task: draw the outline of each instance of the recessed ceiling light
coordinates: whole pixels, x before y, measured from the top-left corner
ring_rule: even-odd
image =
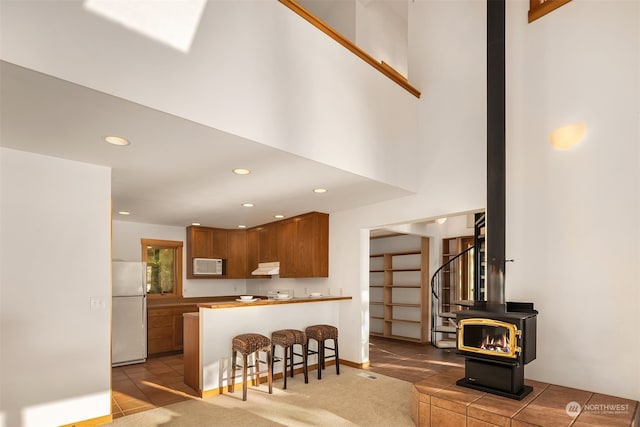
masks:
[[[279,219],[281,219],[285,217],[285,216],[281,214],[278,214],[274,215],[274,218]]]
[[[238,228],[246,228],[246,225],[238,225]]]
[[[130,215],[130,212],[126,211],[119,211],[118,214],[123,215]]]
[[[126,139],[121,137],[115,136],[107,136],[106,138],[105,136],[105,141],[111,144],[119,146],[126,146],[130,144],[130,142]]]
[[[234,174],[243,175],[247,175],[251,173],[252,172],[248,169],[244,168],[236,168],[232,170]]]
[[[194,222],[190,225],[195,226],[200,226],[201,224],[197,222]]]
[[[254,207],[254,204],[252,203],[243,203],[242,206],[245,207]]]
[[[317,188],[313,190],[313,192],[318,193],[326,193],[327,191],[327,189],[323,188]]]
[[[435,220],[436,223],[442,225],[440,224],[444,224],[447,220],[447,218],[445,217],[441,218],[439,218]]]

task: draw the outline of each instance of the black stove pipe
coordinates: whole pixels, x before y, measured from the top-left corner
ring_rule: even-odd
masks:
[[[506,173],[505,150],[506,133],[505,128],[505,61],[505,0],[487,0],[487,209],[486,220],[487,236],[486,241],[487,275],[487,303],[486,307],[487,311],[505,312],[505,177]]]

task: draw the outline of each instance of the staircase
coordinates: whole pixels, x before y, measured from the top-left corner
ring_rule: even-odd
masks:
[[[431,280],[432,303],[431,312],[431,344],[438,348],[456,348],[456,334],[457,328],[455,311],[464,310],[474,306],[474,300],[485,300],[485,282],[484,278],[485,266],[485,213],[476,213],[475,218],[474,245],[462,251],[442,265],[435,273]],[[469,256],[473,256],[473,278],[463,283],[462,272],[468,270]]]
[[[431,313],[432,317],[431,341],[434,346],[438,348],[456,348],[456,342],[455,338],[456,330],[456,318],[455,311],[464,309],[474,305],[473,300],[462,299],[462,287],[460,283],[460,276],[458,273],[461,269],[461,263],[467,261],[470,252],[474,250],[475,246],[471,246],[458,254],[438,269],[431,279],[432,305]]]

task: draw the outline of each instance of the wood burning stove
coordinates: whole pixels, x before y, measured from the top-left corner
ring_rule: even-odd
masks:
[[[519,400],[531,392],[532,388],[524,384],[524,365],[536,358],[536,326],[537,312],[531,303],[505,303],[505,198],[505,162],[506,128],[505,103],[505,0],[487,0],[487,198],[486,229],[487,301],[476,301],[473,309],[456,312],[458,353],[465,356],[465,377],[457,381],[458,385],[468,387]]]
[[[536,358],[536,320],[537,312],[531,303],[506,303],[503,311],[487,311],[485,302],[478,302],[473,309],[456,312],[457,328],[457,345],[458,353],[465,356],[465,377],[457,381],[459,385],[519,400],[531,392],[532,388],[524,384],[524,365]]]

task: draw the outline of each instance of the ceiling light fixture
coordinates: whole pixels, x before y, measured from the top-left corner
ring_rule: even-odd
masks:
[[[586,132],[586,127],[585,123],[575,123],[570,125],[564,126],[557,129],[552,132],[549,137],[551,145],[555,148],[561,150],[566,150],[571,148],[578,144],[584,137]]]
[[[126,211],[118,211],[118,214],[123,215],[130,215],[130,212]]]
[[[285,217],[285,216],[281,214],[278,214],[274,215],[274,218],[279,219],[281,219]]]
[[[232,170],[233,173],[239,175],[247,175],[251,173],[252,172],[248,169],[244,168],[236,168]]]
[[[190,224],[193,226],[200,226],[201,224],[202,223],[194,222]]]
[[[327,189],[323,188],[317,188],[313,189],[313,192],[321,194],[319,193],[326,193],[327,191]]]
[[[236,227],[241,228],[246,228],[246,225],[239,225]]]
[[[105,141],[111,144],[119,146],[126,146],[130,145],[130,142],[126,139],[121,137],[115,136],[107,136],[106,138],[105,136]]]
[[[441,218],[439,218],[435,220],[436,223],[441,225],[445,223],[447,220],[447,218],[445,217]]]
[[[254,204],[252,203],[244,203],[240,206],[247,207],[254,207]]]

